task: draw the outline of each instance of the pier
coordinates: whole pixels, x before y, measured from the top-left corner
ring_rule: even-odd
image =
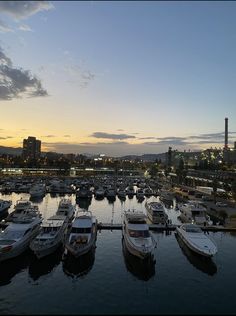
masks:
[[[198,226],[204,231],[210,231],[215,232],[222,231],[229,232],[231,231],[236,232],[236,227],[227,227],[215,225],[213,226]],[[97,226],[97,227],[99,231],[104,230],[122,230],[122,224],[120,223],[105,223],[99,222]],[[176,229],[176,227],[180,227],[182,225],[176,225],[160,226],[153,224],[148,224],[150,232],[151,231],[175,231]]]

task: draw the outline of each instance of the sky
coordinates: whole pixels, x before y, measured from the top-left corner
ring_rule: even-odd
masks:
[[[101,153],[113,156],[166,152],[170,146],[174,149],[191,151],[214,147],[223,147],[225,116],[229,121],[229,146],[233,146],[236,136],[236,2],[231,1],[72,1],[0,1],[0,111],[1,115],[0,136],[0,146],[22,147],[23,139],[33,135],[42,141],[42,150],[81,154],[86,153],[94,154]]]

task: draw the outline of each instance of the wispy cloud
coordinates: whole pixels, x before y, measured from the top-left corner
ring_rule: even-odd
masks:
[[[0,32],[3,33],[9,32],[13,32],[13,29],[6,24],[6,23],[1,20],[0,21]]]
[[[15,137],[12,136],[7,136],[3,137],[0,137],[1,140],[11,139]]]
[[[121,140],[126,139],[132,139],[136,138],[135,136],[126,134],[113,134],[102,132],[94,132],[94,133],[90,135],[90,137],[106,139],[112,139],[116,140],[117,139]]]
[[[87,69],[82,66],[69,64],[64,66],[64,70],[69,77],[70,78],[68,81],[68,82],[78,84],[80,88],[86,88],[91,81],[94,80],[96,74]]]
[[[15,19],[16,20],[25,19],[41,11],[46,11],[54,8],[53,4],[51,2],[47,1],[0,1],[0,13],[2,14],[6,14]]]
[[[70,135],[64,135],[63,137],[64,137],[68,138],[72,136]]]
[[[49,138],[53,138],[57,136],[53,135],[42,135],[41,137]]]
[[[31,31],[32,32],[33,31],[30,27],[29,25],[23,24],[19,26],[18,29],[22,31],[29,31],[27,32]]]
[[[0,46],[0,100],[11,100],[15,98],[21,97],[23,95],[30,97],[48,96],[47,91],[43,88],[40,80],[36,76],[31,74],[29,70],[24,70],[21,68],[14,68],[11,59],[5,55]]]

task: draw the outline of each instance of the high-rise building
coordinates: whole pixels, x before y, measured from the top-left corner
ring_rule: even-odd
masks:
[[[40,157],[41,151],[41,141],[36,139],[36,137],[30,136],[29,135],[28,139],[24,139],[23,142],[23,149],[22,154],[24,158],[36,159]]]

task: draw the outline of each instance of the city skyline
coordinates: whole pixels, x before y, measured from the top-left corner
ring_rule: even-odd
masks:
[[[113,156],[119,156],[129,154],[159,153],[166,152],[169,146],[179,150],[199,150],[214,146],[224,148],[224,118],[229,117],[229,147],[236,141],[235,111],[235,61],[236,45],[234,31],[236,24],[236,4],[232,2],[128,2],[115,2],[26,1],[0,1],[0,105],[3,118],[0,131],[0,146],[22,147],[22,139],[31,135],[42,141],[42,151],[55,151],[65,153],[103,153]]]

